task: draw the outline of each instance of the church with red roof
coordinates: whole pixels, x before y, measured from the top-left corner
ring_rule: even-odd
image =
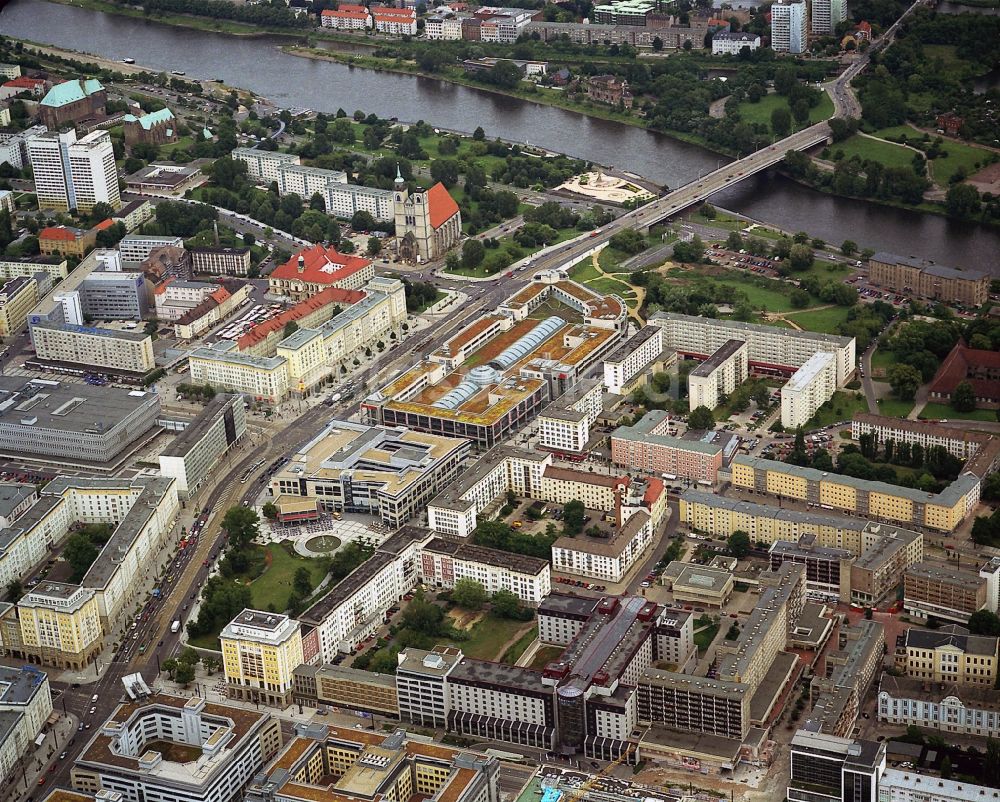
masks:
[[[296,300],[307,298],[329,287],[350,290],[360,289],[375,275],[374,266],[369,259],[339,252],[334,248],[316,244],[293,255],[288,261],[274,269],[269,276],[269,292]]]
[[[399,243],[399,255],[404,261],[423,262],[440,258],[460,241],[462,230],[461,214],[458,205],[442,183],[438,182],[428,190],[410,193],[401,175],[397,172],[394,193],[395,230]]]

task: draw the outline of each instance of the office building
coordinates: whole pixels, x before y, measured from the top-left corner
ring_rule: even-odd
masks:
[[[217,247],[197,247],[190,250],[192,261],[192,269],[195,274],[204,273],[216,275],[224,275],[244,277],[248,275],[251,267],[251,248]]]
[[[291,496],[313,499],[323,511],[364,513],[378,517],[394,530],[422,513],[428,502],[457,479],[459,467],[469,454],[470,444],[467,440],[417,432],[401,427],[370,426],[347,421],[333,420],[271,478],[271,490],[279,500]]]
[[[34,277],[19,276],[5,281],[0,288],[0,337],[7,338],[20,334],[26,325],[28,314],[38,301],[39,293],[39,284]],[[42,273],[40,278],[47,281],[47,274]]]
[[[39,103],[39,119],[50,129],[57,130],[69,123],[76,123],[87,118],[104,116],[107,92],[97,79],[73,79],[54,84]]]
[[[380,674],[339,665],[315,665],[303,664],[293,669],[293,703],[314,707],[328,706],[398,718],[399,713],[395,675]]]
[[[1000,692],[991,688],[966,684],[932,684],[923,679],[899,677],[884,673],[879,683],[877,721],[903,727],[916,726],[923,729],[939,732],[947,738],[952,735],[966,735],[993,738],[1000,737]]]
[[[43,730],[53,710],[52,698],[47,674],[31,666],[13,667],[2,666],[0,670],[0,774],[9,781],[20,780],[19,774],[23,773],[24,759],[30,760],[35,739]]]
[[[818,544],[814,535],[807,534],[802,536],[797,542],[787,541],[778,541],[772,544],[769,550],[770,562],[773,570],[785,562],[793,562],[806,565],[806,587],[810,593],[832,601],[849,602],[851,598],[851,567],[854,555],[847,550],[822,546]]]
[[[806,426],[818,409],[832,397],[837,388],[836,379],[836,364],[834,355],[828,352],[817,352],[802,365],[781,389],[781,424],[787,431]]]
[[[239,395],[217,394],[158,457],[161,475],[175,479],[179,496],[186,499],[196,494],[215,468],[219,466],[227,453],[246,434],[246,412],[243,400]]]
[[[125,177],[126,188],[128,192],[148,196],[181,197],[187,190],[196,187],[202,177],[200,169],[196,166],[164,164],[154,162]]]
[[[603,384],[598,380],[584,379],[561,395],[539,413],[537,430],[538,446],[575,458],[581,457],[586,451],[590,438],[591,428],[603,409]]]
[[[874,520],[924,527],[938,531],[952,532],[978,503],[980,480],[971,473],[964,473],[939,493],[931,493],[875,481],[869,481],[776,461],[737,455],[731,465],[733,487],[763,495],[796,499],[827,509],[831,509]]]
[[[180,340],[190,340],[202,335],[216,324],[226,319],[238,309],[249,302],[253,287],[251,283],[236,279],[225,279],[220,285],[212,284],[215,288],[198,304],[185,308],[186,304],[179,302],[173,308],[180,313],[174,320],[174,333]],[[166,295],[170,294],[168,283]],[[156,294],[155,300],[161,298]]]
[[[748,347],[745,341],[733,339],[725,343],[707,359],[702,362],[688,374],[689,410],[703,406],[713,411],[719,405],[721,398],[730,394],[749,377]]]
[[[812,708],[808,713],[808,719],[804,727],[809,730],[846,738],[853,732],[864,701],[875,679],[882,673],[885,650],[885,631],[882,624],[873,620],[861,620],[855,625],[841,624],[838,631],[839,649],[832,644],[826,654],[826,673],[814,675],[810,682],[809,691]],[[822,622],[827,626],[826,637],[832,635],[834,623],[830,618],[822,617],[799,622],[801,626]],[[827,642],[824,637],[818,644]],[[795,643],[795,633],[791,641]]]
[[[160,412],[160,398],[155,393],[31,378],[0,376],[0,448],[4,453],[48,461],[101,464],[111,463],[146,437],[155,426]]]
[[[971,636],[966,628],[955,625],[948,625],[933,631],[908,628],[902,636],[902,645],[897,647],[897,667],[902,669],[907,677],[935,683],[974,685],[991,689],[995,687],[998,674],[998,637]]]
[[[227,695],[232,698],[282,707],[291,704],[294,669],[303,663],[302,641],[299,622],[285,615],[256,610],[245,609],[223,628],[220,635]]]
[[[318,244],[294,254],[286,263],[275,268],[269,275],[269,291],[274,294],[286,296],[296,301],[302,300],[328,287],[351,290],[360,289],[374,277],[374,266],[370,259],[338,253],[335,249]]]
[[[671,423],[669,414],[661,410],[650,410],[637,422],[630,426],[620,426],[611,433],[611,459],[615,465],[631,469],[636,469],[671,480],[679,478],[700,483],[705,486],[712,486],[716,483],[719,471],[723,466],[724,449],[713,440],[707,442],[702,439],[685,439],[668,435]]]
[[[81,670],[99,655],[103,647],[103,633],[97,599],[94,589],[65,583],[42,581],[19,600],[17,607],[20,641],[8,644],[6,637],[3,644],[9,652],[23,654],[33,662],[65,669]]]
[[[807,42],[806,27],[807,8],[805,3],[800,0],[779,0],[772,6],[771,15],[771,46],[777,52],[785,52],[793,54],[800,54],[805,51]]]
[[[219,283],[211,282],[180,280],[169,276],[153,290],[153,299],[156,319],[161,322],[174,322],[200,305],[215,292],[220,289]],[[158,253],[165,249],[158,249]]]
[[[987,608],[987,581],[981,575],[972,571],[940,567],[932,563],[922,562],[908,567],[904,573],[903,582],[904,587],[903,606],[908,615],[921,621],[932,617],[964,624],[974,612]]]
[[[100,321],[123,320],[141,321],[148,311],[145,281],[142,273],[103,269],[99,268],[90,272],[78,285],[81,307],[86,318]]]
[[[662,572],[661,581],[673,595],[676,602],[706,605],[721,609],[731,597],[734,589],[734,581],[732,572],[724,569],[675,561],[671,561]]]
[[[789,802],[879,802],[879,783],[886,766],[886,747],[884,743],[839,737],[825,733],[799,729],[792,738],[790,753],[791,765],[787,796]]]
[[[110,135],[105,131],[93,131],[77,141],[75,130],[64,133],[50,131],[30,139],[27,144],[39,206],[59,210],[75,209],[86,213],[101,201],[117,208],[121,206],[118,178]]]
[[[416,191],[411,195],[403,178],[397,173],[394,189],[393,205],[396,235],[399,239],[399,258],[409,262],[420,262],[442,258],[460,240],[462,233],[461,213],[457,204],[440,181],[427,190]],[[376,13],[376,28],[378,24],[378,17]]]
[[[657,312],[650,317],[649,323],[664,328],[664,348],[677,350],[679,357],[705,360],[732,338],[747,342],[750,369],[756,374],[790,376],[818,351],[829,352],[836,356],[837,386],[844,385],[855,370],[856,350],[854,338],[794,330],[764,325],[662,312]],[[791,4],[803,8],[802,3]]]
[[[942,778],[936,775],[922,774],[912,769],[901,769],[888,768],[883,772],[879,785],[878,802],[1000,802],[1000,789],[975,784],[964,778],[958,780]]]
[[[439,802],[501,802],[498,758],[476,752],[456,749],[416,738],[411,740],[403,729],[387,734],[317,724],[295,724],[295,736],[285,749],[247,789],[246,802],[268,802],[273,799],[288,802],[316,802],[332,797],[340,802],[363,802],[367,800],[403,800],[417,794]]]
[[[122,374],[144,375],[155,368],[155,364],[151,337],[141,332],[58,323],[38,322],[30,325],[32,342],[39,360],[73,365]]]
[[[659,327],[647,325],[613,351],[604,361],[604,384],[608,391],[620,395],[628,395],[639,383],[643,383],[652,366],[660,357],[663,351],[663,331]]]
[[[279,403],[288,397],[290,387],[287,360],[279,356],[261,357],[237,351],[235,343],[230,340],[211,346],[203,346],[189,351],[189,362],[191,381],[197,384],[209,384],[220,390],[250,396],[257,400],[273,404]]]
[[[739,55],[743,49],[747,48],[749,52],[753,52],[760,48],[761,42],[760,36],[752,33],[742,32],[718,31],[712,35],[712,55]]]
[[[949,303],[957,303],[971,307],[977,307],[987,302],[991,277],[987,272],[972,270],[961,270],[924,262],[911,258],[883,252],[878,252],[869,259],[869,280],[872,284],[906,296],[917,296]],[[826,2],[836,4],[838,0],[826,0]]]
[[[70,771],[74,790],[92,793],[105,789],[121,794],[122,802],[141,802],[152,799],[181,800],[188,802],[236,802],[243,799],[244,790],[282,746],[280,722],[268,713],[224,704],[208,703],[202,698],[177,697],[162,693],[120,704],[109,719],[89,740]]]
[[[159,236],[127,235],[119,242],[118,247],[122,263],[127,266],[136,267],[148,259],[154,250],[164,247],[169,247],[183,248],[184,244],[182,237]]]
[[[847,0],[812,0],[810,7],[810,29],[812,34],[818,36],[833,36],[836,32],[837,25],[847,20]]]
[[[658,9],[657,3],[653,0],[616,0],[610,3],[601,5],[595,5],[593,9],[593,22],[598,24],[643,26],[647,24],[647,17]]]

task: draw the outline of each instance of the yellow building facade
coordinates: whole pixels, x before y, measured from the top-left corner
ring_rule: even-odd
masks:
[[[42,663],[66,669],[83,669],[101,650],[102,631],[99,608],[95,594],[92,590],[75,585],[44,581],[20,600],[18,607],[22,648],[25,654],[36,656]]]
[[[223,629],[220,635],[227,692],[230,697],[284,707],[291,703],[293,687],[293,670],[303,662],[302,639],[298,622],[284,615],[254,610],[244,610]]]

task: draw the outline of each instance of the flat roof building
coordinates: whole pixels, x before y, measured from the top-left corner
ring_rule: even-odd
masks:
[[[701,405],[713,411],[719,405],[721,396],[728,396],[749,377],[748,347],[744,340],[732,339],[727,341],[717,350],[688,374],[689,407],[692,411]]]
[[[283,708],[292,702],[293,670],[303,663],[302,641],[299,622],[282,614],[250,609],[245,609],[223,628],[219,636],[222,649],[224,674],[229,697]]]
[[[834,355],[828,352],[817,352],[802,365],[781,389],[781,424],[786,429],[794,429],[806,426],[818,409],[832,397],[837,388],[836,375],[836,360]]]
[[[715,443],[714,434],[709,442],[699,439],[684,439],[667,434],[672,426],[669,414],[662,410],[650,410],[637,422],[630,426],[620,426],[611,433],[611,460],[616,465],[660,476],[687,479],[705,486],[714,486],[718,479],[718,472],[723,466],[724,448]]]
[[[615,349],[604,361],[604,383],[609,392],[619,395],[627,395],[636,385],[636,380],[647,372],[663,353],[663,332],[658,326],[642,326],[639,331]]]
[[[927,562],[921,562],[908,567],[904,573],[903,582],[904,589],[903,606],[908,614],[921,621],[932,617],[964,624],[975,611],[988,608],[987,581],[980,573],[952,568],[946,568]]]

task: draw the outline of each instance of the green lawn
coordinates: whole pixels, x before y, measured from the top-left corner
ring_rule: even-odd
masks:
[[[789,109],[789,105],[786,97],[776,94],[767,94],[757,103],[746,101],[738,106],[738,110],[743,120],[752,123],[761,123],[771,130],[771,116],[773,111],[778,108]],[[792,117],[792,132],[797,131],[807,126],[828,118],[833,115],[833,106],[829,96],[824,92],[817,106],[811,109],[808,123],[799,126]]]
[[[765,279],[760,280],[773,285],[774,289],[735,277],[722,279],[712,278],[703,278],[704,281],[733,287],[747,295],[750,305],[756,310],[764,309],[770,312],[788,312],[794,309],[789,300],[789,292],[782,284]]]
[[[837,391],[829,401],[822,405],[809,422],[808,428],[821,428],[842,421],[849,421],[856,412],[866,412],[868,408],[863,394],[841,391]]]
[[[714,640],[719,630],[719,626],[717,623],[702,629],[694,633],[693,639],[700,652],[705,652]]]
[[[588,256],[573,266],[569,272],[570,279],[582,283],[587,283],[593,280],[599,279],[603,276],[593,265],[592,258]]]
[[[939,157],[929,162],[929,168],[936,182],[945,186],[951,177],[960,167],[964,169],[967,176],[971,176],[982,168],[975,165],[988,163],[992,154],[986,150],[946,139],[942,145],[942,150],[948,155]]]
[[[886,398],[878,400],[879,414],[889,417],[906,418],[913,408],[914,404],[912,401],[905,401],[894,398]]]
[[[468,631],[469,639],[450,643],[447,638],[438,638],[438,642],[454,645],[460,648],[466,656],[480,659],[493,661],[498,660],[507,642],[518,635],[522,630],[530,630],[534,624],[527,622],[498,618],[488,614]]]
[[[892,351],[882,348],[877,348],[871,358],[871,368],[874,375],[884,376],[887,370],[896,363],[896,359]]]
[[[529,665],[530,668],[538,669],[542,669],[549,663],[557,659],[566,650],[562,647],[556,646],[542,646],[537,649],[533,658]]]
[[[996,411],[979,409],[968,412],[957,412],[950,405],[937,403],[928,403],[919,415],[919,419],[940,420],[948,420],[955,419],[990,422],[997,422],[997,417]]]
[[[831,334],[836,333],[837,326],[845,321],[850,310],[846,307],[835,306],[829,308],[812,311],[805,311],[786,315],[788,319],[793,321],[806,330]]]
[[[863,160],[872,160],[877,161],[887,167],[910,167],[912,163],[914,152],[903,147],[889,142],[877,140],[856,134],[832,147],[833,152],[843,151],[845,159],[856,155]]]
[[[796,271],[792,277],[797,280],[801,280],[810,277],[814,277],[822,282],[825,281],[841,281],[853,272],[854,268],[846,264],[817,259],[810,268],[804,271]],[[835,247],[832,242],[829,247]]]
[[[532,627],[524,632],[518,640],[507,649],[500,659],[501,662],[514,666],[525,651],[538,637],[538,632],[537,627]]]
[[[629,299],[634,299],[635,295],[630,286],[625,283],[609,277],[603,277],[586,282],[586,285],[597,291],[606,294],[616,294]]]
[[[268,558],[268,564],[263,573],[250,584],[255,609],[267,610],[271,604],[278,610],[287,610],[288,600],[292,592],[292,581],[297,568],[304,566],[309,569],[312,583],[314,588],[320,583],[326,574],[326,564],[324,560],[313,558],[305,558],[295,553],[290,540],[270,544],[264,548]]]

